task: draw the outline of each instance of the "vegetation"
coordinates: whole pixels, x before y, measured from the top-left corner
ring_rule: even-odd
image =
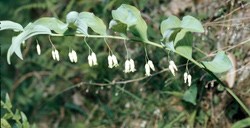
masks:
[[[249,1],[234,0],[226,2],[217,1],[189,0],[163,1],[133,0],[125,2],[121,0],[105,1],[58,1],[54,0],[36,1],[25,0],[21,2],[7,1],[1,1],[2,10],[1,17],[6,17],[0,21],[1,61],[1,127],[58,127],[62,128],[75,127],[185,127],[248,127],[250,114],[250,88],[248,83],[250,79],[249,66],[249,16]]]

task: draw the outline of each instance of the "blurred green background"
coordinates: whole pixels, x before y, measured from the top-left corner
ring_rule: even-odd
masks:
[[[103,128],[129,127],[133,128],[144,127],[150,128],[155,127],[230,127],[234,123],[247,117],[236,101],[225,92],[208,74],[189,63],[189,70],[193,78],[193,84],[190,89],[182,80],[185,69],[186,60],[174,54],[169,54],[179,67],[178,75],[174,77],[166,69],[168,65],[168,53],[151,46],[147,46],[149,57],[154,63],[157,70],[152,77],[144,78],[144,71],[145,56],[143,44],[139,42],[127,42],[129,54],[135,61],[137,72],[128,74],[123,73],[126,54],[125,47],[122,40],[106,39],[118,59],[120,66],[110,70],[107,63],[108,49],[103,39],[88,38],[87,41],[97,56],[99,65],[91,68],[87,63],[88,49],[81,37],[50,37],[53,43],[59,51],[61,60],[57,62],[51,58],[51,45],[47,36],[38,36],[28,39],[22,49],[24,60],[20,60],[15,54],[11,59],[12,64],[8,65],[6,60],[7,52],[11,42],[11,38],[15,34],[11,31],[0,31],[1,53],[1,101],[8,92],[14,108],[23,111],[26,115],[30,124],[39,128],[90,128],[94,127]],[[148,31],[149,39],[156,42],[160,42],[161,36],[159,28],[161,22],[170,15],[175,15],[181,18],[186,15],[191,15],[201,20],[206,30],[205,34],[195,35],[193,57],[198,60],[203,60],[219,49],[225,50],[232,55],[237,66],[233,73],[237,76],[232,89],[243,101],[246,105],[250,106],[249,86],[250,48],[249,43],[240,44],[244,40],[249,39],[250,32],[249,27],[250,15],[249,2],[244,0],[232,0],[228,2],[217,0],[59,0],[0,0],[0,20],[10,20],[19,23],[24,26],[42,17],[55,17],[64,22],[66,14],[71,11],[83,11],[92,12],[103,20],[107,27],[112,17],[110,12],[124,3],[132,5],[139,9],[148,25]],[[68,56],[69,49],[74,49],[78,55],[78,60],[76,64],[70,63]],[[39,57],[36,52],[36,39],[40,45],[42,53]],[[226,73],[221,75],[224,81],[229,81]],[[1,108],[1,118],[5,111]],[[109,34],[116,35],[111,30]],[[220,17],[226,15],[225,19]]]

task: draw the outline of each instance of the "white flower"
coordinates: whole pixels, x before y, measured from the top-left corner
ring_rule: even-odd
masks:
[[[36,47],[38,55],[42,54],[41,53],[41,49],[39,44],[37,43]]]
[[[127,59],[125,62],[125,68],[124,72],[127,73],[131,72],[130,71],[130,61]]]
[[[119,66],[118,61],[115,55],[112,55],[112,60],[114,68],[115,67]]]
[[[188,76],[188,86],[191,86],[191,80],[192,78],[190,74]]]
[[[169,69],[174,76],[175,76],[175,71],[178,71],[177,67],[174,62],[175,61],[170,60],[172,61],[169,61]]]
[[[97,65],[97,60],[96,55],[93,51],[88,57],[88,62],[90,67],[94,66],[92,65]]]
[[[130,66],[129,65],[130,69],[130,72],[135,72],[136,71],[134,61],[135,60],[131,59],[129,60]]]
[[[148,64],[150,68],[154,71],[155,71],[155,68],[153,62],[150,60],[148,60]]]
[[[55,55],[55,51],[53,49],[52,52],[52,57],[54,61],[56,59]]]
[[[169,65],[169,69],[174,76],[175,76],[175,72],[173,66],[171,65]]]
[[[92,56],[90,55],[88,55],[88,62],[90,67],[94,66],[93,65]]]
[[[145,66],[145,73],[146,71],[145,75],[147,76],[150,76],[151,75],[150,72],[150,67],[148,63],[146,63]]]
[[[114,55],[110,56],[109,54],[108,59],[108,67],[111,68],[119,66],[116,56]]]
[[[169,65],[172,65],[175,70],[178,71],[177,67],[174,62],[174,61],[171,60],[169,63],[171,64]]]
[[[184,74],[184,83],[186,83],[188,78],[188,73],[186,71]]]
[[[78,59],[77,56],[77,52],[76,54],[75,50],[72,50],[71,54],[72,56],[72,61],[76,63]]]
[[[73,59],[72,52],[69,52],[68,55],[71,62],[73,62]]]
[[[92,57],[93,65],[98,65],[97,60],[97,59],[96,55],[93,51],[91,55]]]
[[[112,56],[109,55],[108,58],[108,66],[109,68],[113,68],[113,65]]]
[[[55,49],[54,52],[55,59],[58,61],[60,60],[60,58],[58,50]]]

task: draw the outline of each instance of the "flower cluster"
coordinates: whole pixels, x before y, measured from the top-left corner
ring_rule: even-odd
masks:
[[[168,67],[172,74],[175,76],[175,71],[178,71],[177,67],[174,62],[175,61],[170,60],[172,61],[169,61],[169,67]]]
[[[119,66],[118,61],[115,55],[111,54],[113,55],[109,55],[108,58],[108,67],[111,68]]]
[[[72,50],[72,51],[68,53],[68,54],[70,61],[76,63],[77,61],[77,55],[75,51],[76,50]]]
[[[55,60],[59,61],[60,60],[59,53],[57,49],[53,49],[55,50],[52,50],[52,56],[53,60]]]
[[[125,62],[125,70],[124,71],[125,73],[134,72],[136,71],[135,66],[134,60],[132,59],[127,59]]]
[[[191,75],[186,72],[184,74],[184,83],[188,83],[188,86],[191,86],[191,79],[192,79]]]
[[[151,75],[150,70],[150,69],[154,71],[155,71],[155,68],[153,62],[151,60],[147,60],[149,61],[145,64],[145,74],[146,76],[150,76]]]
[[[95,66],[93,65],[98,65],[97,60],[96,54],[93,52],[88,56],[88,62],[90,67]]]

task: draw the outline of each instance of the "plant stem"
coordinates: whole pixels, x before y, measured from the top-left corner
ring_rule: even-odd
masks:
[[[248,109],[240,99],[234,94],[232,90],[227,87],[226,84],[221,81],[214,73],[209,70],[205,68],[206,67],[192,58],[191,59],[186,57],[181,53],[177,51],[173,51],[176,53],[185,58],[189,60],[199,67],[203,69],[208,73],[221,84],[221,85],[225,87],[227,92],[236,100],[248,115],[249,117],[250,115],[250,111]],[[57,34],[53,33],[49,35],[54,36],[74,36],[79,37],[96,38],[108,38],[115,39],[126,40],[130,40],[129,38],[117,36],[105,35],[87,35],[77,34],[71,35]],[[151,41],[148,40],[144,41],[140,41],[150,45],[167,50],[172,51],[171,49],[167,48],[165,48],[165,47],[158,43],[157,43]],[[120,89],[122,88],[117,88]]]

